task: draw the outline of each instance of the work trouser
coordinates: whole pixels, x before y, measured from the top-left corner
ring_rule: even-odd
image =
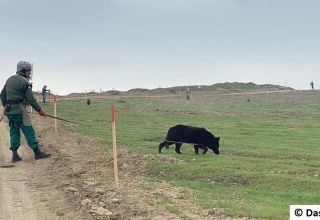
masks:
[[[43,101],[43,103],[46,103],[46,94],[44,93],[42,93]]]
[[[25,126],[23,123],[23,116],[19,114],[15,114],[11,115],[7,115],[8,119],[9,119],[10,135],[10,146],[11,144],[10,150],[17,150],[20,146],[20,128],[23,133],[26,139],[29,146],[33,149],[37,148],[38,146],[38,142],[36,141],[36,137],[35,132],[32,126]]]

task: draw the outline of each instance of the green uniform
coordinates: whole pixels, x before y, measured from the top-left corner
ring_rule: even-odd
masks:
[[[47,102],[46,101],[46,94],[47,90],[49,92],[51,91],[46,89],[48,87],[44,86],[42,89],[42,94],[41,92],[43,99],[43,103]]]
[[[1,93],[1,99],[2,103],[5,108],[5,115],[9,118],[10,134],[10,142],[11,146],[10,150],[17,150],[20,146],[20,129],[25,136],[27,140],[28,145],[33,149],[38,148],[38,142],[36,141],[36,137],[35,132],[32,126],[30,117],[25,107],[30,104],[36,111],[40,111],[41,109],[40,105],[39,105],[33,96],[32,87],[29,80],[17,74],[12,76],[7,80],[5,85]]]

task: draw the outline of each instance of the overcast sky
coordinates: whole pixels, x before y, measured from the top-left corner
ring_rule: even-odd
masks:
[[[319,26],[320,16],[320,1],[314,0],[107,0],[0,0],[0,87],[4,85],[6,79],[16,71],[16,63],[22,59],[34,63],[34,90],[39,90],[45,84],[56,93],[63,94],[95,89],[96,91],[113,89],[126,90],[133,88],[153,88],[183,85],[208,85],[224,82],[252,82],[260,84],[268,83],[291,86],[297,89],[308,89],[311,81],[315,82],[316,89],[320,87],[320,30]]]

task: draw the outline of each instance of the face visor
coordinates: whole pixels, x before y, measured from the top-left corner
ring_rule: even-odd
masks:
[[[31,64],[28,62],[24,61],[20,61],[17,65],[17,72],[18,74],[23,76],[27,78],[28,80],[32,80],[33,74],[33,64]]]
[[[34,64],[31,64],[31,69],[27,70],[27,72],[26,73],[29,80],[32,81],[33,75],[33,68]]]

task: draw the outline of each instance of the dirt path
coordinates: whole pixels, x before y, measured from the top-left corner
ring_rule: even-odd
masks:
[[[9,167],[0,167],[0,219],[13,220],[24,220],[28,219],[37,220],[51,219],[53,220],[58,219],[56,215],[47,210],[46,206],[39,198],[39,192],[29,186],[28,182],[32,182],[32,180],[36,174],[35,167],[40,167],[46,161],[34,161],[33,154],[31,150],[25,146],[21,146],[19,152],[23,159],[24,160],[18,163],[13,167],[10,167],[11,163],[11,153],[8,149],[9,143],[9,137],[8,127],[5,122],[1,122],[0,125],[0,166],[4,166],[9,165]]]

